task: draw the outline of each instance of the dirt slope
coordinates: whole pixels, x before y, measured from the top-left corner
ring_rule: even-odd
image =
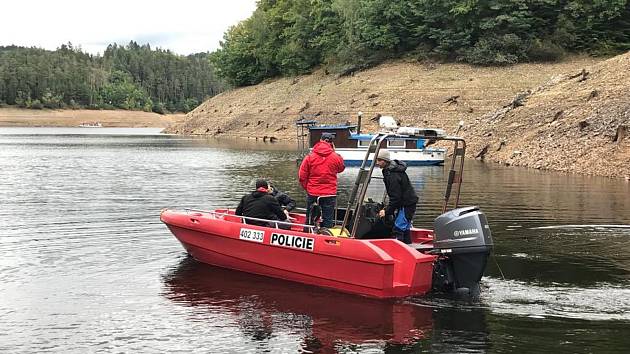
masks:
[[[571,72],[561,75],[521,96],[518,103],[503,107],[476,120],[463,134],[470,137],[483,137],[486,139],[472,139],[471,150],[478,157],[507,164],[604,176],[630,178],[630,97],[628,93],[630,86],[630,52],[595,65],[580,72]]]
[[[524,64],[503,68],[474,67],[462,64],[443,64],[396,61],[350,76],[338,77],[321,70],[309,75],[271,80],[258,85],[229,91],[210,99],[188,114],[186,120],[166,130],[178,134],[232,136],[252,138],[274,137],[281,139],[296,139],[294,123],[301,115],[313,117],[322,123],[355,122],[358,110],[364,112],[364,131],[374,131],[378,127],[370,119],[378,114],[394,116],[404,125],[439,127],[452,132],[460,120],[467,122],[463,134],[469,141],[469,155],[473,157],[481,154],[487,160],[510,164],[612,176],[630,175],[623,163],[611,164],[596,156],[600,150],[589,153],[585,148],[590,141],[587,133],[599,128],[602,146],[618,150],[614,156],[625,157],[628,138],[617,144],[604,136],[628,119],[627,107],[618,93],[624,85],[628,87],[628,77],[620,71],[629,71],[627,54],[603,62],[590,58],[576,58],[557,64]],[[567,135],[565,139],[579,139],[568,153],[561,150],[569,143],[557,140],[569,131],[573,120],[591,122],[579,134]],[[518,94],[527,90],[533,91],[523,98],[524,105],[510,110],[506,108]],[[539,121],[553,118],[559,111],[563,111],[552,125],[545,126]],[[607,123],[599,121],[605,110],[612,112],[615,104],[615,118],[606,114]],[[580,74],[583,70],[588,73],[585,80],[577,83],[581,76],[569,79],[571,75]],[[566,153],[573,154],[576,160],[570,163],[561,157]],[[596,162],[605,165],[593,170],[592,163]],[[566,97],[557,96],[567,88]],[[596,89],[595,97],[585,100]],[[614,81],[615,87],[603,86]]]
[[[14,126],[17,127],[75,127],[84,122],[99,122],[105,127],[166,127],[184,120],[184,114],[177,114],[161,115],[149,112],[118,110],[73,110],[69,109],[55,110],[46,109],[40,110],[16,108],[0,108],[0,127]]]

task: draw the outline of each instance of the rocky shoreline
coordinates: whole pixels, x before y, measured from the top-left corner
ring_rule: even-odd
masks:
[[[519,95],[509,104],[478,118],[465,132],[465,136],[484,137],[475,139],[470,144],[473,157],[508,165],[625,179],[630,181],[630,101],[627,97],[627,89],[630,85],[630,53],[607,60],[582,71],[557,76],[545,84]]]
[[[183,121],[186,117],[184,113],[161,115],[156,113],[137,111],[115,110],[87,110],[83,109],[77,110],[66,109],[62,110],[52,110],[46,109],[40,110],[26,109],[10,107],[0,108],[0,127],[77,127],[83,123],[93,123],[98,122],[104,127],[146,127],[165,128],[169,126]]]
[[[357,111],[364,112],[363,131],[377,131],[376,118],[379,114],[394,116],[402,125],[413,126],[438,127],[453,133],[461,119],[466,123],[460,134],[468,140],[467,157],[501,164],[626,179],[630,179],[630,140],[627,130],[630,125],[630,104],[625,91],[630,85],[630,53],[606,60],[581,57],[554,64],[524,64],[500,68],[476,67],[460,64],[445,64],[397,61],[348,76],[336,76],[320,70],[310,75],[269,80],[258,85],[240,88],[223,93],[208,100],[187,115],[185,120],[168,128],[166,132],[179,134],[256,139],[260,141],[296,139],[295,121],[302,117],[312,118],[323,124],[339,124],[356,121]]]

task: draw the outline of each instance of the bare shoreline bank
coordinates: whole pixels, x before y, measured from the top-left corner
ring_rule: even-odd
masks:
[[[0,127],[76,127],[83,123],[99,123],[104,127],[137,127],[166,128],[173,124],[183,121],[185,117],[184,113],[162,115],[150,112],[118,110],[88,110],[84,109],[74,110],[69,109],[55,110],[44,109],[38,110],[9,107],[7,108],[0,108]]]
[[[196,136],[242,136],[272,141],[296,138],[295,121],[301,118],[314,119],[321,124],[336,125],[356,122],[357,111],[363,111],[362,131],[378,131],[377,121],[378,115],[392,115],[404,126],[437,127],[453,132],[462,120],[465,124],[460,133],[468,142],[467,157],[505,165],[626,179],[630,181],[630,112],[625,88],[630,81],[630,52],[609,59],[575,57],[556,63],[528,63],[505,67],[479,67],[455,63],[392,61],[349,76],[333,76],[322,69],[306,75],[271,79],[257,85],[238,88],[214,96],[189,113],[185,122],[168,127],[164,132]]]

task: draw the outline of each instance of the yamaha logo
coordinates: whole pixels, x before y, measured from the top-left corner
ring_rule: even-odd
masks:
[[[479,232],[480,231],[476,228],[472,229],[455,230],[453,234],[454,236],[455,237],[464,236],[478,234]]]

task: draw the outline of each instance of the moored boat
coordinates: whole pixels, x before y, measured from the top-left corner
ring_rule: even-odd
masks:
[[[371,140],[359,170],[347,207],[337,209],[336,226],[331,229],[320,228],[316,225],[307,225],[304,214],[292,213],[293,223],[236,216],[231,209],[201,210],[163,210],[160,217],[191,256],[207,264],[378,298],[402,297],[425,294],[430,291],[454,291],[462,289],[475,296],[479,291],[479,282],[485,269],[487,258],[493,246],[490,230],[484,214],[476,207],[458,208],[461,177],[466,143],[459,137],[434,136],[433,139],[454,141],[455,145],[448,178],[442,214],[435,219],[433,230],[411,228],[412,245],[407,245],[390,237],[384,223],[377,215],[383,204],[365,198],[375,164],[374,160],[368,164],[370,154],[376,154],[388,139],[409,136],[392,133],[378,133]],[[453,209],[447,211],[453,186],[456,185]],[[266,222],[268,226],[255,226],[252,222]],[[431,138],[424,135],[413,135],[420,138]],[[460,162],[456,168],[457,158]]]
[[[88,128],[97,128],[102,127],[102,124],[99,122],[83,122],[79,124],[79,127]]]
[[[301,148],[305,150],[310,149],[319,141],[323,133],[331,133],[334,137],[335,151],[343,158],[346,166],[360,166],[371,140],[376,135],[372,133],[365,133],[361,131],[361,114],[359,120],[357,125],[348,124],[336,125],[318,125],[316,120],[300,120],[296,122],[299,131],[306,129],[307,133],[303,132],[299,138],[308,140],[300,142]],[[424,129],[427,138],[406,134],[397,134],[386,140],[384,148],[388,149],[393,159],[403,161],[409,166],[429,166],[442,165],[445,160],[447,149],[439,147],[429,147],[434,140],[430,137],[445,133],[439,129]],[[408,131],[409,127],[398,127],[394,119],[388,116],[382,116],[379,123],[382,130],[389,132]],[[369,156],[368,163],[373,159],[373,153]]]

